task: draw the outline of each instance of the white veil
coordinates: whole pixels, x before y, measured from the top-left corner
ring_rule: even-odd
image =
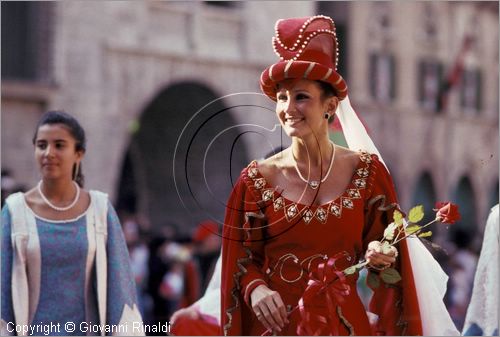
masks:
[[[460,335],[453,322],[444,304],[443,299],[446,292],[446,288],[448,277],[439,264],[418,238],[408,238],[407,241],[410,259],[412,267],[422,323],[423,335],[432,336],[443,336]],[[378,156],[380,161],[386,166],[378,150],[351,105],[348,96],[340,102],[336,113],[339,119],[348,147],[352,150],[364,150]]]
[[[387,167],[375,145],[352,107],[350,103],[349,96],[346,96],[340,103],[337,109],[336,114],[342,127],[343,132],[349,149],[356,151],[359,150],[364,150],[372,154],[376,154],[381,162]]]
[[[214,318],[220,326],[220,320],[221,302],[220,298],[221,284],[221,255],[219,255],[216,265],[213,272],[212,277],[207,287],[203,296],[195,303],[198,307],[200,313],[207,316]]]

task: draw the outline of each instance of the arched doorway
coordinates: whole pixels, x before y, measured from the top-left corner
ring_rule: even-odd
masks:
[[[195,82],[181,82],[168,87],[160,92],[145,109],[138,120],[124,159],[118,197],[118,204],[130,212],[138,212],[147,216],[153,232],[159,232],[167,226],[174,226],[182,233],[187,234],[192,228],[205,219],[210,218],[222,223],[226,201],[232,188],[231,173],[236,176],[249,161],[243,143],[238,141],[238,131],[230,111],[216,93],[205,86]]]
[[[434,212],[432,210],[434,207],[436,201],[436,197],[434,185],[431,175],[427,172],[423,172],[417,182],[412,199],[412,207],[418,205],[422,205],[424,209],[425,213],[423,220],[422,219],[421,224],[427,223],[433,220],[435,216]],[[432,230],[434,234],[435,224],[429,226],[429,230]]]
[[[477,262],[477,258],[480,241],[480,237],[478,237],[477,210],[475,192],[469,177],[463,176],[459,181],[453,195],[452,201],[458,205],[461,216],[461,219],[454,224],[449,226],[449,240],[454,244],[450,247],[450,263],[445,270],[448,274],[450,278],[448,289],[445,299],[445,303],[457,328],[461,331],[464,321],[464,313],[470,301],[471,292],[473,284],[475,267]]]
[[[118,188],[117,210],[130,214],[134,214],[138,212],[137,205],[137,187],[136,176],[134,168],[131,157],[131,150],[129,149],[125,155],[121,171],[122,172]]]
[[[458,205],[461,216],[461,219],[457,223],[450,227],[450,238],[455,244],[461,248],[464,248],[473,242],[473,240],[478,231],[477,220],[477,213],[475,193],[470,180],[468,177],[464,176],[460,180],[454,192],[453,197],[454,202]]]

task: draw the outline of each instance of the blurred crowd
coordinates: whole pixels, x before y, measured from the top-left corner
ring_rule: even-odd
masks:
[[[130,256],[131,267],[135,278],[140,309],[144,322],[150,324],[170,322],[170,318],[176,310],[187,307],[199,299],[203,294],[213,273],[221,247],[218,225],[212,221],[205,221],[197,225],[189,235],[181,234],[178,227],[174,224],[164,225],[161,234],[150,236],[146,220],[131,214],[120,214],[124,234]]]
[[[208,220],[197,225],[189,235],[181,234],[178,224],[164,224],[160,234],[153,235],[147,219],[120,211],[119,215],[130,256],[131,267],[135,278],[140,309],[145,323],[155,324],[169,322],[171,316],[176,310],[189,306],[202,296],[208,284],[220,252],[221,241],[218,224]],[[472,237],[458,228],[452,232],[452,240],[441,243],[442,249],[430,249],[450,278],[445,299],[445,303],[458,329],[462,329],[467,309],[469,305],[480,248],[473,244]],[[7,170],[2,170],[1,188],[2,208],[5,199],[9,194],[19,191],[25,191],[25,187],[15,181]],[[371,293],[365,289],[358,289],[365,303]]]
[[[452,232],[452,240],[443,244],[443,249],[436,252],[436,258],[449,277],[448,288],[444,301],[453,320],[460,332],[463,328],[465,317],[472,293],[474,278],[481,246],[477,248],[472,235],[459,228]]]
[[[13,177],[10,171],[6,169],[2,169],[1,172],[1,206],[3,207],[5,201],[8,196],[13,193],[21,191],[24,192],[26,191],[26,187],[23,185],[17,182]]]

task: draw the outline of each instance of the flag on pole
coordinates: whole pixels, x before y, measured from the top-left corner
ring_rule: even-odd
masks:
[[[467,53],[472,45],[474,39],[470,34],[466,32],[463,39],[460,49],[455,60],[453,64],[440,87],[438,98],[438,111],[442,111],[447,108],[448,98],[449,94],[454,87],[459,83],[461,78],[464,71],[464,65],[465,57]]]

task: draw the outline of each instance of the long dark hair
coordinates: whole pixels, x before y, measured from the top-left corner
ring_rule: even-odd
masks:
[[[44,125],[49,124],[61,124],[65,125],[72,136],[75,140],[75,151],[82,151],[84,154],[86,150],[86,141],[85,132],[81,125],[74,117],[63,111],[48,111],[42,115],[37,124],[33,138],[32,142],[35,146],[39,128]],[[84,187],[84,176],[82,172],[82,167],[81,163],[78,171],[75,178],[75,172],[77,169],[76,162],[73,167],[72,175],[80,187]]]

